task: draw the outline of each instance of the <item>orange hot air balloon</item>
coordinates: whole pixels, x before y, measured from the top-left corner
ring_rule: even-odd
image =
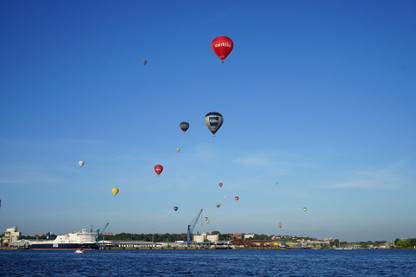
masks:
[[[155,165],[154,170],[158,176],[162,173],[163,169],[163,166],[158,164],[159,165]]]
[[[230,54],[233,49],[233,41],[229,38],[225,36],[219,36],[213,40],[211,46],[215,54],[221,59],[222,63],[224,63],[224,59]]]
[[[280,221],[278,224],[279,229],[280,228],[282,228],[282,223]]]
[[[221,181],[218,185],[220,186],[218,187],[222,187],[223,185],[223,183]]]
[[[236,196],[233,198],[237,201],[240,199],[238,198],[240,197]]]

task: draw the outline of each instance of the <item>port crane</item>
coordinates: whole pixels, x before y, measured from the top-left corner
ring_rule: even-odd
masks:
[[[191,223],[191,224],[188,225],[187,230],[187,239],[186,243],[187,245],[191,244],[192,236],[193,231],[203,210],[203,208],[201,208],[197,215]]]
[[[100,230],[101,229],[97,229],[96,233],[97,232],[96,240],[98,243],[100,235],[102,235],[108,226],[109,224],[108,222],[102,229],[101,233]]]

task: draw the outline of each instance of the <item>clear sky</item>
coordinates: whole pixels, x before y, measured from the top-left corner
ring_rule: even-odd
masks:
[[[200,220],[195,230],[201,232],[283,234],[357,241],[416,237],[416,51],[416,1],[408,1],[295,1],[5,1],[0,3],[0,232],[13,225],[26,235],[50,232],[62,234],[90,227],[101,228],[109,221],[108,233],[184,233],[201,207],[210,224]],[[225,35],[234,40],[234,48],[223,65],[211,48],[212,39]],[[204,123],[205,113],[219,111],[224,117],[224,123],[214,138]],[[178,126],[184,120],[191,124],[184,135]],[[158,177],[152,168],[161,163],[165,170]],[[111,192],[114,186],[121,190],[115,198]],[[86,162],[82,168],[78,166],[79,159]]]

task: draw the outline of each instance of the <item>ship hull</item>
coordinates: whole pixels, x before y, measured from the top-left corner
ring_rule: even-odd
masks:
[[[50,243],[42,243],[38,244],[31,244],[29,247],[30,250],[78,250],[76,249],[93,250],[98,249],[98,248],[97,244],[93,243],[62,243],[58,244]]]

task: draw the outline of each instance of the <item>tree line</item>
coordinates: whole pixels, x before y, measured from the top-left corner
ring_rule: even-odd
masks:
[[[403,239],[399,239],[397,238],[394,242],[395,248],[408,249],[412,249],[416,248],[416,238]]]

